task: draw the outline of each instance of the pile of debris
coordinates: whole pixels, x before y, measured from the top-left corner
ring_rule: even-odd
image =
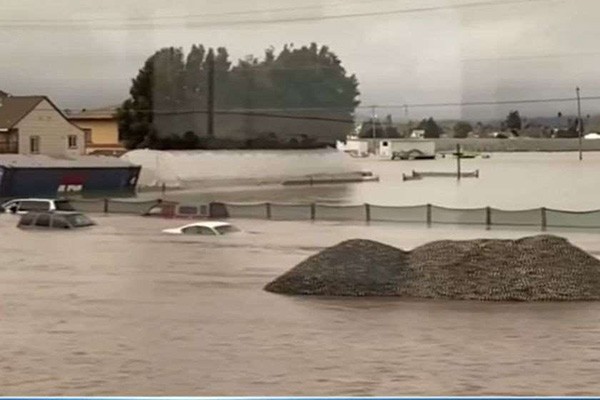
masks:
[[[438,241],[426,244],[409,252],[376,242],[365,240],[349,240],[327,249],[304,261],[266,286],[267,291],[286,294],[331,296],[397,296],[415,298],[488,300],[500,301],[585,300],[600,300],[600,261],[562,238],[549,235],[541,235],[515,240],[486,239],[459,241]]]

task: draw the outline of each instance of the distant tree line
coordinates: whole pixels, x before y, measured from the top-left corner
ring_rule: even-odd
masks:
[[[287,45],[278,53],[272,48],[266,50],[263,60],[250,56],[233,64],[225,47],[207,49],[201,45],[193,45],[186,56],[182,49],[172,47],[160,49],[147,59],[132,82],[129,98],[124,101],[118,112],[119,131],[128,148],[148,147],[153,148],[308,148],[316,146],[321,142],[344,137],[351,129],[359,95],[357,78],[347,73],[336,55],[327,47],[313,44],[299,48]],[[209,69],[214,64],[214,83],[215,135],[209,136],[207,130],[207,116],[209,108]]]

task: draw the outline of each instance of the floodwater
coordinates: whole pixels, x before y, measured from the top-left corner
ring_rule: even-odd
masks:
[[[17,230],[15,216],[1,215],[0,220],[0,395],[532,395],[590,395],[600,393],[600,302],[518,304],[380,299],[333,299],[280,296],[262,291],[264,284],[321,249],[349,238],[367,238],[409,249],[434,239],[494,237],[513,238],[540,233],[533,231],[408,225],[234,220],[245,232],[225,238],[164,236],[160,231],[184,221],[126,216],[95,216],[100,225],[80,232],[34,232]],[[491,159],[462,160],[463,171],[480,169],[480,179],[427,178],[421,181],[402,182],[402,172],[421,171],[452,171],[457,161],[451,158],[432,161],[405,162],[350,160],[356,170],[369,170],[382,177],[379,183],[301,187],[271,185],[235,186],[217,189],[197,183],[187,190],[167,193],[167,197],[188,201],[311,201],[405,205],[429,203],[454,207],[492,206],[509,209],[523,209],[542,206],[574,210],[598,209],[600,153],[586,153],[584,163],[578,162],[576,153],[518,154],[493,154]],[[600,232],[555,231],[596,256],[600,256]]]
[[[261,290],[266,283],[320,249],[348,238],[369,238],[408,249],[437,238],[517,237],[538,232],[425,227],[387,224],[378,225],[234,220],[244,232],[226,237],[180,237],[160,234],[161,229],[177,225],[178,221],[130,216],[95,216],[99,226],[77,232],[38,232],[17,230],[14,216],[2,215],[0,223],[0,395],[472,395],[583,395],[600,393],[600,302],[525,304],[401,300],[395,299],[333,299],[279,296]],[[586,250],[600,255],[598,235],[572,231],[561,233]]]
[[[208,188],[203,182],[187,182],[188,190],[168,192],[166,197],[182,201],[231,201],[330,202],[359,204],[366,203],[382,205],[417,205],[429,203],[446,207],[473,208],[490,206],[510,210],[538,208],[543,207],[578,211],[600,209],[600,188],[598,176],[600,169],[600,152],[585,152],[583,162],[579,162],[577,152],[547,153],[524,152],[520,153],[493,153],[489,159],[465,159],[461,161],[462,172],[479,170],[480,178],[465,178],[459,181],[452,178],[425,178],[419,181],[402,181],[402,174],[410,174],[414,171],[439,171],[456,172],[456,158],[413,161],[397,161],[348,158],[352,169],[372,172],[380,177],[380,182],[345,185],[334,185],[293,187],[278,185],[233,186],[225,189]],[[291,159],[302,169],[302,164],[296,157]],[[146,193],[146,197],[156,197],[156,193]],[[232,157],[230,162],[235,163],[236,158]],[[216,169],[224,167],[222,162]]]

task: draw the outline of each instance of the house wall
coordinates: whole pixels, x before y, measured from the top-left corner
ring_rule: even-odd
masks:
[[[30,147],[30,136],[37,136],[40,138],[39,149],[39,154],[55,156],[72,156],[85,154],[85,143],[84,132],[69,122],[47,101],[43,100],[23,119],[16,126],[19,132],[19,154],[31,154]],[[68,137],[71,135],[77,136],[77,147],[73,149],[69,149]]]
[[[91,140],[93,145],[115,145],[119,144],[119,140],[118,125],[116,119],[78,119],[74,118],[70,120],[81,128],[91,130]]]

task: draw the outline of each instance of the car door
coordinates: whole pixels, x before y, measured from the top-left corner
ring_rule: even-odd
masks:
[[[39,229],[49,229],[51,226],[51,215],[47,213],[42,213],[37,216],[37,217],[35,221],[34,226]]]
[[[33,224],[35,221],[37,214],[33,213],[28,213],[23,215],[22,215],[17,226],[21,228],[30,228]]]
[[[63,215],[59,215],[55,214],[52,217],[51,223],[51,227],[55,229],[69,229],[72,227],[71,226],[67,220]]]
[[[22,214],[29,212],[45,212],[50,211],[50,202],[42,200],[24,200],[19,203],[17,213]]]

